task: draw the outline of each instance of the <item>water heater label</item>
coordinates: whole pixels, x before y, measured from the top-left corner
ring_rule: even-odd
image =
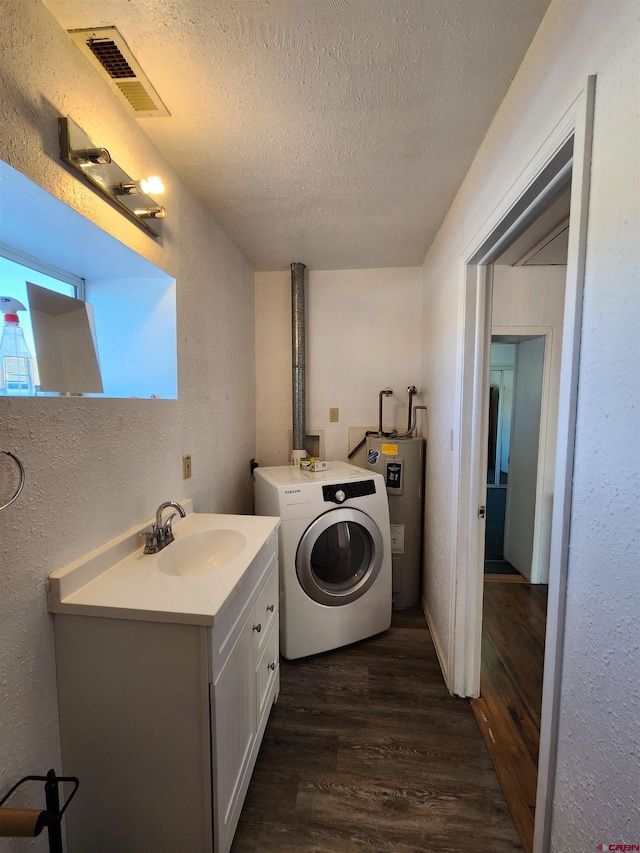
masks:
[[[387,489],[400,490],[402,486],[402,463],[398,462],[387,462],[386,467],[386,485]]]
[[[405,526],[400,524],[397,525],[393,524],[390,526],[391,540],[391,550],[392,554],[404,554]]]
[[[398,444],[384,444],[383,442],[381,449],[382,454],[387,455],[393,456],[398,455]]]

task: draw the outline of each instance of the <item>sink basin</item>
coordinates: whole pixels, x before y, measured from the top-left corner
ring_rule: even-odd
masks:
[[[177,539],[160,552],[157,561],[157,567],[163,574],[180,577],[204,574],[223,567],[240,555],[247,545],[247,538],[239,531],[228,529],[210,529],[190,534],[182,539]]]

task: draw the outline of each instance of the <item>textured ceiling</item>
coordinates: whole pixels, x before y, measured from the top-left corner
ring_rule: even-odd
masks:
[[[64,29],[116,25],[171,114],[168,118],[138,119],[142,127],[257,270],[280,270],[299,260],[312,269],[339,269],[420,265],[540,23],[550,0],[133,0],[45,0]],[[96,73],[87,62],[87,76]]]

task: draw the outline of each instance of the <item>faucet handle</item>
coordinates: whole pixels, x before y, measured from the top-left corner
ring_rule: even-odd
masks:
[[[160,548],[158,541],[158,532],[154,524],[150,531],[145,531],[139,534],[141,536],[145,536],[146,543],[143,554],[151,554],[156,553]]]
[[[169,516],[165,522],[163,529],[163,534],[162,534],[165,544],[168,544],[174,540],[174,536],[172,530],[172,519],[178,514],[174,512]]]

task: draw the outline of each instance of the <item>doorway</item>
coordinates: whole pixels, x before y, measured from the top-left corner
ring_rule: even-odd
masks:
[[[567,252],[554,255],[555,264],[522,269],[494,266],[491,312],[504,326],[492,326],[490,371],[488,378],[487,515],[485,531],[484,577],[480,697],[471,703],[525,851],[532,851],[539,748],[549,553],[545,546],[546,506],[554,497],[547,472],[554,468],[560,364],[558,354],[562,331]],[[568,204],[569,188],[546,217],[551,225]]]
[[[557,383],[549,366],[553,349],[553,329],[536,335],[532,324],[528,335],[492,335],[489,387],[486,512],[480,698],[470,701],[526,853],[530,853],[533,843],[546,623],[548,556],[533,544],[540,541],[545,488],[545,458],[555,441],[556,424],[549,412],[557,412]],[[564,294],[563,265],[559,271],[543,267],[523,278],[535,295],[529,304],[529,321],[540,320],[540,305],[554,305],[556,331],[561,325]],[[499,314],[500,287],[494,287],[492,314]]]
[[[548,600],[535,817],[534,853],[542,853],[548,846],[550,837],[562,671],[563,638],[568,560],[580,334],[585,261],[595,78],[590,76],[581,92],[499,204],[463,255],[464,283],[460,394],[460,470],[470,474],[459,479],[456,494],[456,526],[458,545],[456,559],[453,639],[448,664],[450,690],[460,696],[479,696],[482,628],[484,527],[486,477],[488,386],[493,264],[571,179],[571,230],[568,245],[556,456],[554,471],[554,498],[549,542],[551,571]]]

